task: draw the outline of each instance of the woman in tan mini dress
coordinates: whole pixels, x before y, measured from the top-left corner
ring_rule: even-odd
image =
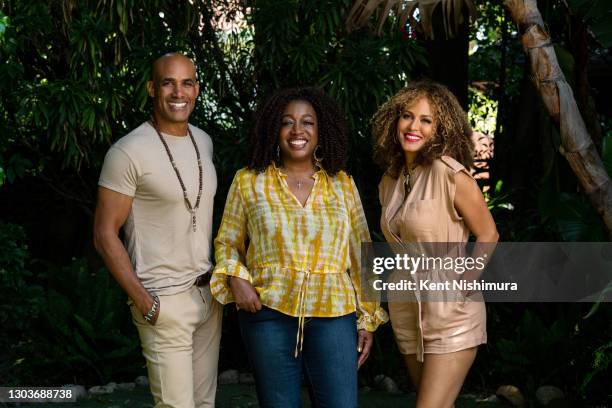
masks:
[[[467,170],[471,167],[473,150],[467,116],[452,93],[445,86],[430,82],[417,82],[401,90],[378,109],[373,119],[373,132],[376,140],[375,159],[386,171],[379,185],[379,195],[382,207],[381,228],[388,242],[434,242],[447,243],[466,242],[471,233],[479,243],[496,242],[498,238],[496,227],[479,188]],[[486,342],[486,313],[484,303],[475,301],[417,301],[410,302],[389,302],[390,316],[398,347],[403,356],[411,378],[417,389],[417,408],[447,408],[452,407],[476,355],[477,346]]]

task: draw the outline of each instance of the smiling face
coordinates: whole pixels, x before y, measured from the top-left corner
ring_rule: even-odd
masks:
[[[191,60],[181,54],[171,54],[162,57],[155,62],[153,68],[153,80],[146,83],[149,96],[153,98],[154,114],[157,123],[161,131],[175,135],[182,136],[187,133],[188,119],[194,108],[196,99],[199,93],[199,85],[196,80],[195,68]]]
[[[407,106],[401,111],[397,126],[397,137],[406,157],[407,163],[413,163],[418,151],[421,150],[428,140],[432,137],[434,128],[433,123],[433,118],[429,102],[424,96],[412,104]]]
[[[287,105],[283,113],[281,120],[281,125],[279,137],[279,143],[281,154],[282,163],[293,162],[297,162],[312,161],[313,154],[318,142],[318,125],[316,113],[313,107],[309,102],[301,100],[294,100]]]

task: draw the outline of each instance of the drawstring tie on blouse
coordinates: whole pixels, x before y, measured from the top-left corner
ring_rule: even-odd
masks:
[[[296,359],[301,351],[302,353],[304,334],[305,317],[306,309],[306,294],[308,289],[309,279],[311,274],[309,270],[305,271],[305,275],[304,279],[300,288],[298,299],[298,329],[296,337],[296,344],[294,356]]]

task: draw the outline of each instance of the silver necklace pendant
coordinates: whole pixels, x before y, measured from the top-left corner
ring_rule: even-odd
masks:
[[[298,190],[300,190],[302,185],[302,181],[298,180],[297,182],[297,186]]]

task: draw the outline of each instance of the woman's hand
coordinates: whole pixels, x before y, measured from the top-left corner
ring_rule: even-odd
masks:
[[[367,331],[361,328],[358,332],[358,350],[359,354],[358,365],[358,370],[365,361],[366,361],[370,353],[371,348],[373,343],[373,333]]]
[[[236,277],[231,277],[229,284],[237,306],[240,309],[253,313],[255,313],[261,309],[262,305],[256,290],[250,282],[244,279]]]

